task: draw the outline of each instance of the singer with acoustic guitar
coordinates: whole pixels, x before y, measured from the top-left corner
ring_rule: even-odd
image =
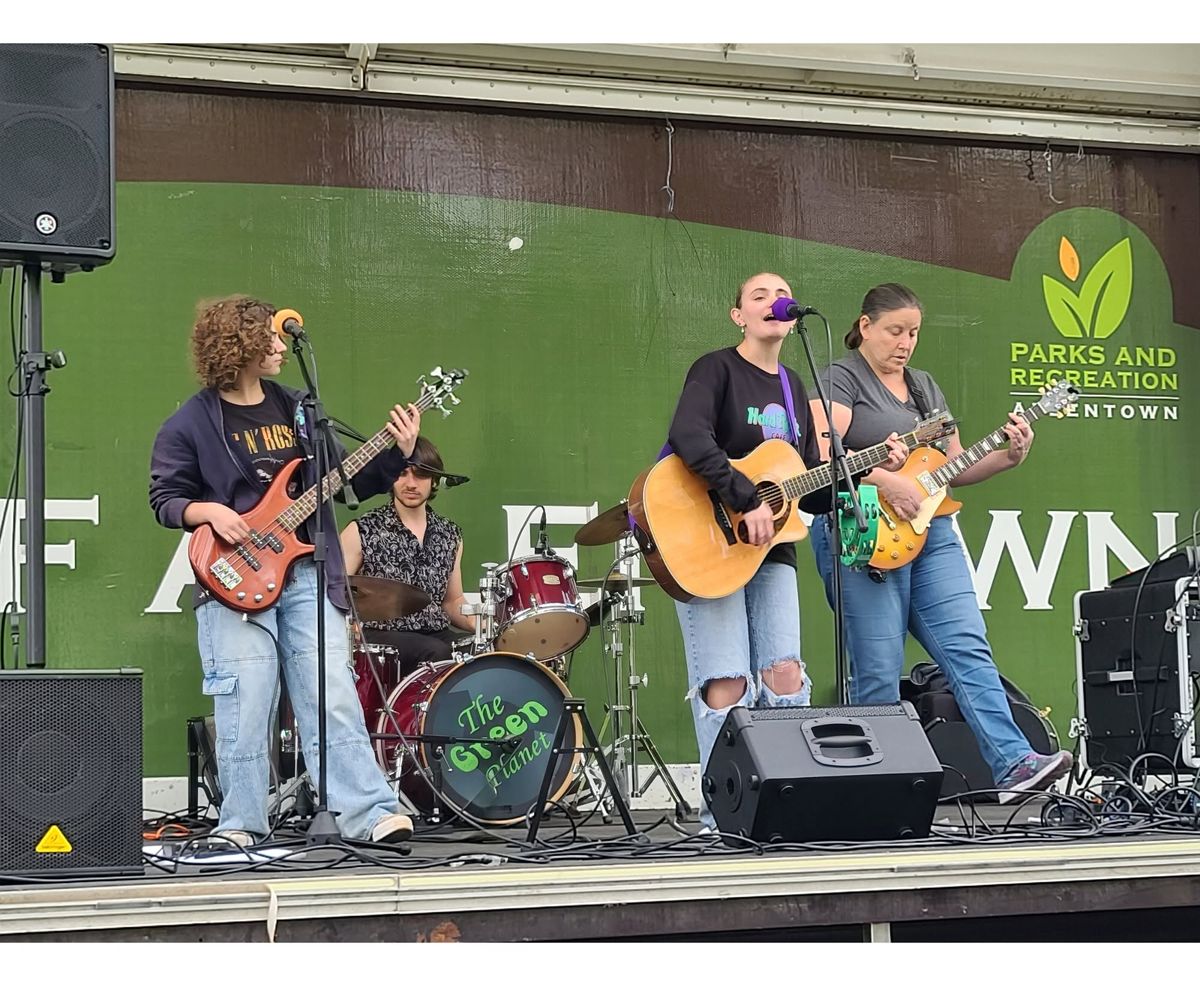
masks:
[[[897,702],[907,635],[911,633],[945,673],[963,716],[974,734],[1003,801],[1010,801],[1022,791],[1044,789],[1069,771],[1073,759],[1068,751],[1038,755],[1015,723],[992,654],[964,551],[948,516],[933,516],[924,548],[910,562],[887,572],[843,569],[842,578],[846,638],[851,670],[850,697],[855,704]],[[930,373],[909,366],[920,334],[923,308],[915,294],[903,285],[891,283],[871,288],[844,342],[850,354],[835,361],[823,375],[835,425],[848,450],[870,446],[890,431],[905,429],[932,409],[948,410],[945,396]],[[1027,418],[1011,412],[1008,423],[983,446],[973,446],[963,461],[971,465],[956,474],[955,487],[979,482],[1024,462],[1034,437]],[[876,485],[893,524],[914,519],[930,494],[905,474],[875,470],[862,481]],[[815,518],[811,531],[814,554],[832,606],[832,552],[828,518]],[[956,429],[949,437],[945,454],[952,463],[964,452]],[[828,431],[820,401],[811,403],[818,435]]]
[[[752,545],[766,545],[776,537],[776,519],[770,503],[760,500],[754,481],[732,467],[729,459],[744,456],[769,439],[783,439],[794,445],[807,468],[819,467],[821,460],[806,391],[796,372],[779,361],[781,346],[796,322],[775,320],[770,309],[776,299],[790,297],[790,286],[776,273],[758,273],[740,284],[729,316],[743,336],[738,345],[713,351],[699,358],[688,371],[669,431],[670,448],[724,504],[743,514],[744,536]],[[731,708],[809,705],[811,687],[800,652],[801,640],[795,547],[786,541],[773,547],[745,586],[719,598],[675,599],[690,679],[688,696],[693,714],[702,775],[721,726]],[[800,507],[812,513],[829,510],[829,488],[822,487],[800,499]],[[897,468],[907,453],[893,435],[888,464]],[[700,810],[701,826],[714,831],[715,822],[706,804]]]
[[[268,552],[282,540],[305,534],[311,518],[295,532],[280,530],[261,541],[243,517],[263,499],[274,477],[296,459],[306,459],[295,474],[302,489],[317,485],[315,467],[303,450],[311,437],[301,408],[302,392],[275,383],[286,352],[272,304],[237,295],[201,306],[191,336],[192,358],[203,387],[164,422],[154,440],[148,497],[157,521],[167,528],[201,530],[229,546],[255,545]],[[318,683],[316,572],[310,553],[293,562],[273,603],[247,617],[198,585],[194,601],[205,694],[214,697],[218,769],[223,797],[215,835],[244,848],[269,833],[267,809],[269,732],[282,666],[304,744],[305,761],[318,784]],[[402,811],[372,753],[353,679],[345,612],[348,608],[346,578],[332,510],[326,499],[321,506],[327,546],[326,652],[328,798],[343,836],[353,839],[398,843],[412,835],[412,820]],[[392,478],[404,469],[419,433],[420,413],[412,404],[393,407],[378,444],[391,446],[354,473],[352,487],[363,498],[387,491]]]

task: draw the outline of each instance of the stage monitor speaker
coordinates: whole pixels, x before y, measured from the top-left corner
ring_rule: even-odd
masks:
[[[833,707],[732,708],[714,744],[702,782],[702,792],[722,833],[745,837],[761,843],[888,840],[925,837],[929,834],[942,780],[942,771],[910,702],[894,704]]]
[[[36,264],[58,271],[85,270],[111,261],[115,254],[114,211],[114,77],[112,47],[105,45],[0,44],[0,266]]]
[[[144,872],[142,860],[142,681],[140,669],[122,669],[114,671],[28,670],[0,671],[0,874],[26,873],[42,877],[61,875],[108,875]]]

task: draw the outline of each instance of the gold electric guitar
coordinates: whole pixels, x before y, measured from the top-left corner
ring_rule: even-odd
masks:
[[[879,514],[875,548],[868,564],[872,569],[893,570],[911,563],[925,546],[932,518],[950,514],[960,509],[962,504],[949,496],[949,488],[956,477],[990,453],[1007,443],[1008,438],[1002,429],[998,429],[950,460],[936,448],[916,448],[896,474],[910,478],[926,496],[916,517],[908,521],[901,520],[883,496],[879,496]],[[1019,413],[1030,423],[1045,415],[1061,416],[1065,409],[1078,400],[1078,390],[1066,381],[1058,381],[1032,406]]]
[[[771,548],[780,543],[799,541],[808,533],[798,514],[797,500],[831,483],[829,463],[808,471],[795,447],[781,439],[768,439],[743,458],[731,461],[732,467],[754,482],[761,501],[770,504],[774,514],[776,534],[767,545],[749,545],[742,513],[731,508],[675,454],[666,456],[637,477],[629,494],[628,510],[636,523],[635,534],[655,581],[673,598],[685,602],[693,598],[720,598],[742,587],[754,576]],[[910,450],[953,433],[955,425],[947,412],[936,412],[900,439]],[[864,473],[888,460],[888,446],[883,443],[846,456],[852,474]]]

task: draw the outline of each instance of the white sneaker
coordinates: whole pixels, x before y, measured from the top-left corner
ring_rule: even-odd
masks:
[[[371,834],[371,841],[378,843],[387,843],[392,844],[406,841],[413,835],[413,823],[411,817],[402,813],[393,813],[384,816],[374,827]]]
[[[255,844],[257,840],[254,834],[243,830],[238,830],[230,829],[228,830],[218,830],[211,833],[210,837],[218,842],[230,842],[240,848],[247,848]]]

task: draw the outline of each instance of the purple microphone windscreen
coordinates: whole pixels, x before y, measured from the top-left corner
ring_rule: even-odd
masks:
[[[794,299],[784,297],[775,299],[771,307],[772,316],[775,320],[782,321],[795,321],[796,315],[789,311],[789,307],[798,306]]]

